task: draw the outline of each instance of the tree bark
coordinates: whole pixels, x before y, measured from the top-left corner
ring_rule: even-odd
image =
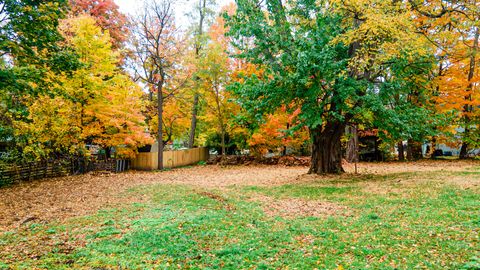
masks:
[[[351,163],[355,162],[357,159],[358,139],[358,134],[356,126],[347,126],[346,129],[346,133],[350,138],[348,142],[347,141],[346,152],[346,160]]]
[[[464,141],[463,140],[460,151],[459,156],[460,159],[467,159],[468,157],[468,143]],[[465,129],[465,134],[467,131],[467,129]]]
[[[433,136],[431,142],[430,154],[430,158],[433,159],[437,158],[435,156],[436,147],[437,143],[436,144],[437,140],[437,137],[435,136]]]
[[[213,88],[214,88],[215,100],[217,112],[219,128],[220,128],[221,136],[221,140],[222,156],[225,156],[226,149],[225,142],[225,136],[226,130],[225,125],[223,119],[223,113],[220,98],[220,91],[218,85],[215,84]]]
[[[223,125],[223,123],[220,125],[222,125],[221,134],[221,142],[222,152],[222,156],[225,156],[226,154],[225,137],[225,129]]]
[[[342,165],[341,137],[343,134],[345,129],[345,125],[336,121],[335,123],[327,123],[324,127],[320,126],[310,130],[310,135],[313,141],[312,148],[311,164],[309,174],[327,174],[336,173],[336,174],[344,172]]]
[[[164,146],[163,139],[163,78],[158,84],[157,92],[157,96],[158,100],[157,100],[158,122],[158,132],[157,136],[158,146],[158,170],[163,170],[163,150]]]
[[[282,154],[282,156],[286,156],[287,154],[287,145],[283,145]],[[287,123],[286,128],[288,131],[290,128],[290,123]]]
[[[419,142],[417,142],[411,139],[408,140],[407,151],[407,160],[412,161],[421,159],[423,157],[422,152],[421,143]]]
[[[191,125],[190,130],[188,147],[193,149],[194,145],[196,131],[197,119],[198,107],[199,97],[198,93],[195,93],[194,98],[192,110],[192,114]]]
[[[469,84],[467,88],[467,92],[468,94],[464,97],[467,103],[464,107],[464,120],[465,124],[464,137],[468,136],[469,130],[470,114],[473,110],[473,106],[468,104],[472,97],[471,93],[473,89],[473,85],[472,80],[475,74],[476,58],[477,51],[479,46],[480,30],[477,26],[475,33],[473,44],[472,53],[470,57],[468,80]],[[468,158],[468,144],[464,138],[461,148],[459,158],[464,159]]]
[[[195,45],[195,56],[198,60],[202,47],[201,41],[199,40],[203,34],[203,30],[206,14],[206,10],[207,0],[199,0],[199,22],[198,26],[197,39]],[[198,107],[199,99],[199,94],[195,92],[192,108],[192,115],[190,131],[189,138],[188,147],[193,149],[195,139],[197,120]],[[196,77],[196,81],[200,78]]]
[[[397,145],[398,149],[398,157],[399,161],[404,161],[405,159],[404,151],[405,151],[403,144],[403,141],[399,141]]]

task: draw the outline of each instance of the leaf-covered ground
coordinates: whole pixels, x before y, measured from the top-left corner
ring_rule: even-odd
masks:
[[[471,162],[425,162],[415,163],[360,164],[361,175],[321,176],[305,175],[306,169],[298,167],[228,167],[206,166],[151,173],[142,172],[113,175],[92,175],[62,178],[21,184],[0,189],[0,269],[57,269],[61,268],[134,269],[206,269],[315,269],[396,269],[479,269],[480,262],[480,164]],[[350,173],[353,167],[347,164],[347,169]]]

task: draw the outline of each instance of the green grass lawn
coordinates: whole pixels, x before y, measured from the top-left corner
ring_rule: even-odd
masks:
[[[306,183],[267,187],[232,187],[222,190],[209,190],[178,185],[150,185],[128,190],[129,194],[146,194],[151,199],[142,203],[134,203],[113,209],[104,209],[93,215],[68,220],[62,223],[37,224],[31,223],[26,227],[0,235],[0,268],[27,269],[36,268],[59,269],[66,268],[111,269],[292,269],[480,269],[480,192],[477,184],[463,186],[434,179],[466,176],[474,180],[480,178],[480,170],[461,173],[406,173],[383,176],[342,176],[310,181]],[[267,196],[273,200],[286,202],[293,200],[327,202],[342,207],[335,213],[313,217],[299,215],[295,217],[266,214],[266,205],[256,198]],[[415,181],[419,176],[433,181]]]

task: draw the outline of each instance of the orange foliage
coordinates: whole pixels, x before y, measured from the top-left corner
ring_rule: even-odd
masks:
[[[296,150],[300,149],[302,146],[309,138],[308,132],[306,128],[302,128],[292,134],[288,134],[287,130],[299,124],[298,123],[297,118],[301,111],[300,108],[295,108],[292,113],[293,106],[289,106],[290,108],[284,105],[273,114],[267,115],[266,121],[252,136],[248,142],[252,150],[255,155],[261,155],[266,154],[269,150],[277,152],[282,151],[284,147],[292,148]]]

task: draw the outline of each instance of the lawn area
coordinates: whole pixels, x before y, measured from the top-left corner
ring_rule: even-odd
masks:
[[[321,176],[305,175],[306,167],[228,167],[206,166],[187,168],[165,172],[137,173],[103,176],[79,176],[18,185],[0,189],[0,210],[9,215],[0,220],[0,269],[69,269],[275,269],[480,269],[480,163],[453,161],[425,162],[415,163],[360,164],[361,175]]]

